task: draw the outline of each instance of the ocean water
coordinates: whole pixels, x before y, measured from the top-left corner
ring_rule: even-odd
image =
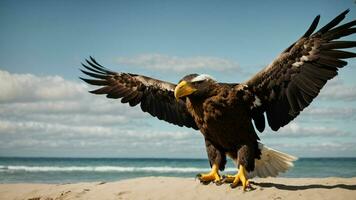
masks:
[[[36,183],[68,183],[79,182],[102,181],[114,181],[138,177],[153,176],[193,177],[198,173],[204,172],[208,172],[210,169],[207,159],[184,159],[130,158],[20,158],[0,157],[0,183],[7,183],[31,182]],[[279,175],[282,177],[356,177],[356,158],[301,158],[295,162],[295,167],[286,173]],[[231,161],[229,161],[223,174],[227,173],[231,174],[236,172],[236,169]]]

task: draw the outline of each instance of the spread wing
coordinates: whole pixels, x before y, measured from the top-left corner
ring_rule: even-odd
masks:
[[[313,33],[317,26],[320,16],[316,17],[307,32],[297,41],[284,51],[269,65],[245,83],[258,98],[261,102],[259,107],[254,108],[253,117],[257,129],[262,132],[264,129],[264,120],[263,113],[266,112],[267,119],[270,127],[275,131],[287,124],[296,117],[297,117],[302,110],[309,105],[318,94],[327,81],[331,79],[337,75],[339,69],[345,66],[347,62],[341,59],[356,57],[355,53],[349,52],[342,49],[356,47],[356,41],[350,41],[336,40],[338,39],[356,33],[356,20],[337,26],[345,17],[349,10],[346,10],[318,31]]]
[[[121,103],[129,103],[130,106],[135,106],[140,104],[142,111],[150,113],[153,116],[179,126],[185,126],[191,128],[198,129],[197,125],[187,110],[184,100],[177,101],[174,96],[174,90],[176,85],[171,83],[162,81],[141,75],[126,73],[119,73],[111,71],[101,65],[94,59],[90,56],[90,60],[86,60],[87,64],[82,64],[86,70],[80,70],[85,74],[94,79],[79,78],[92,85],[100,86],[100,88],[89,92],[96,94],[106,94],[106,98],[112,98],[116,99],[121,98]]]

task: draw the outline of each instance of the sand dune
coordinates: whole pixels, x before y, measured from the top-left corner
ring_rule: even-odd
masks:
[[[288,199],[330,199],[334,200],[343,199],[356,199],[356,177],[352,178],[279,178],[252,179],[252,191],[243,192],[240,187],[232,189],[226,184],[219,186],[213,184],[203,185],[191,178],[152,177],[147,177],[113,182],[98,182],[65,184],[30,184],[26,183],[16,184],[0,184],[0,199],[5,200],[19,199],[32,200],[64,200],[73,199],[77,200],[82,199],[94,200],[101,199],[113,200],[124,199],[150,199],[154,200],[159,199],[210,199],[214,200],[223,199],[233,199],[237,200],[248,199],[271,199],[275,200]]]

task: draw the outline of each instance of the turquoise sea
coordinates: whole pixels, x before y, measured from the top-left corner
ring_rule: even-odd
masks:
[[[9,183],[31,182],[40,183],[65,183],[99,181],[114,181],[138,177],[153,176],[195,177],[196,174],[202,172],[208,172],[210,168],[207,159],[181,159],[147,158],[26,158],[0,157],[0,183]],[[283,177],[356,177],[356,158],[301,158],[295,162],[295,167],[286,173],[279,176]],[[232,162],[228,162],[225,170],[222,174],[227,173],[231,174],[237,172]]]

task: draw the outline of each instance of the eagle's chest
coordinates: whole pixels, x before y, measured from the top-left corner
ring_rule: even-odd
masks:
[[[223,92],[218,95],[211,97],[199,102],[195,101],[190,102],[189,109],[197,124],[204,136],[208,138],[228,138],[236,136],[238,131],[245,128],[246,123],[249,119],[249,115],[247,112],[246,107],[243,100],[238,98],[238,95],[232,92]]]
[[[221,101],[217,103],[213,102],[205,107],[203,120],[203,127],[202,131],[203,131],[208,135],[217,136],[217,135],[221,136],[222,135],[226,136],[231,135],[236,135],[239,130],[243,129],[245,125],[249,118],[244,105],[239,103],[229,104],[229,102],[222,103]]]

